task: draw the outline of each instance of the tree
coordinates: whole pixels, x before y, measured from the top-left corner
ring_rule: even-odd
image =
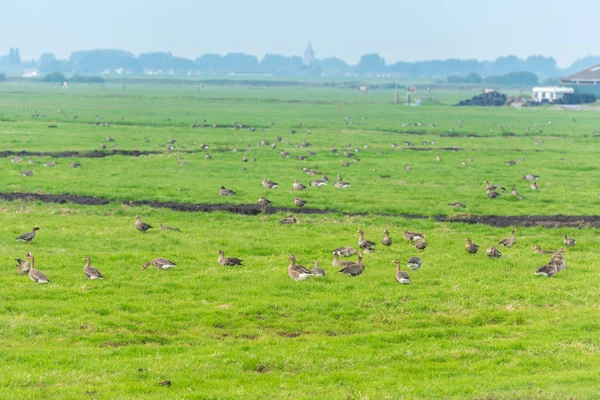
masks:
[[[532,72],[545,76],[555,76],[557,71],[556,60],[551,57],[545,57],[541,55],[535,55],[527,57],[526,62],[526,70]]]
[[[483,82],[483,78],[478,74],[473,72],[466,76],[465,81],[465,82],[470,83],[481,83]]]
[[[365,73],[374,73],[383,72],[385,68],[385,60],[379,55],[375,53],[372,53],[361,56],[359,63],[356,68],[357,72],[364,74]]]
[[[2,82],[6,81],[6,77],[5,74],[1,73],[0,74],[0,82]]]
[[[61,71],[61,64],[52,53],[43,53],[40,57],[37,64],[39,69],[41,73],[47,73],[53,71]]]
[[[67,80],[65,76],[59,72],[56,71],[51,73],[44,76],[43,81],[43,82],[60,83],[64,82]]]
[[[19,65],[21,62],[20,56],[20,52],[18,48],[10,48],[9,51],[8,59],[8,63],[11,65]]]
[[[522,71],[520,72],[513,72],[505,75],[497,76],[491,76],[486,78],[484,82],[488,83],[501,85],[524,86],[536,86],[538,83],[538,79],[537,75],[531,72]]]

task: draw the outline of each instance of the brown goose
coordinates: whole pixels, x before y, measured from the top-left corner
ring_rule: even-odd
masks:
[[[273,189],[278,187],[278,185],[276,182],[268,181],[265,176],[262,181],[262,186],[268,189]]]
[[[449,207],[462,208],[466,208],[466,204],[465,206],[462,202],[454,202],[456,203],[452,203],[448,204]]]
[[[411,165],[410,167],[410,162],[407,162],[407,163],[404,168],[404,170],[408,172],[409,170],[410,172]]]
[[[417,270],[421,267],[422,263],[422,261],[420,257],[411,257],[408,261],[407,266],[412,270]]]
[[[411,283],[410,282],[410,278],[407,272],[405,271],[401,271],[400,266],[400,262],[397,258],[392,261],[396,266],[396,274],[395,278],[398,283],[407,284]]]
[[[258,203],[261,207],[262,210],[266,210],[267,206],[271,204],[273,202],[269,200],[265,197],[263,196],[258,199]]]
[[[436,161],[439,162],[441,161],[441,156],[440,158],[439,151],[436,155]]]
[[[229,196],[237,194],[233,190],[227,189],[223,186],[222,185],[219,191],[219,195],[224,196]]]
[[[358,262],[353,262],[349,264],[341,270],[337,272],[350,276],[357,276],[361,274],[364,270],[365,266],[362,260],[362,256],[359,252],[358,255]]]
[[[551,261],[547,264],[539,268],[535,273],[535,275],[550,277],[554,276],[558,272],[558,268],[560,261],[560,254],[556,253],[552,255],[552,257]]]
[[[386,246],[391,246],[392,242],[392,241],[389,235],[389,231],[386,229],[382,232],[384,233],[384,237],[382,239],[381,243]]]
[[[299,182],[298,178],[294,179],[294,182],[292,186],[292,191],[301,191],[305,189],[306,187],[306,186]]]
[[[167,231],[165,230],[172,231],[180,231],[180,229],[178,228],[173,227],[165,226],[161,223],[160,224],[160,230],[162,230]]]
[[[503,257],[502,253],[493,246],[491,246],[486,250],[486,254],[490,259],[495,258],[501,258]]]
[[[142,221],[140,216],[138,215],[136,215],[135,219],[135,227],[138,231],[143,232],[147,231],[148,229],[152,228],[152,226]]]
[[[507,190],[503,187],[498,185],[493,185],[488,182],[490,181],[484,180],[486,192],[487,191],[494,191],[498,189],[499,189],[503,192]]]
[[[350,264],[355,263],[352,261],[339,260],[339,255],[341,254],[337,251],[334,251],[333,254],[334,257],[331,264],[335,267],[344,267]]]
[[[405,229],[404,232],[404,237],[406,241],[412,242],[419,239],[423,237],[423,234],[421,233],[413,232],[409,232],[409,231]]]
[[[30,266],[28,256],[32,253],[28,252],[24,261],[20,258],[16,258],[17,264],[17,270],[18,274],[23,275],[28,273],[30,269]]]
[[[297,196],[294,200],[294,204],[298,207],[302,207],[306,205],[309,202],[298,197]]]
[[[164,258],[156,258],[152,260],[147,262],[142,266],[142,270],[144,270],[150,265],[152,265],[156,267],[160,270],[165,270],[167,269],[176,267],[175,263]]]
[[[92,266],[91,265],[90,257],[86,256],[83,260],[87,262],[86,263],[83,269],[83,271],[86,277],[91,280],[99,279],[103,279],[104,277],[103,276],[98,269]]]
[[[32,254],[28,252],[27,259],[30,265],[29,274],[30,279],[34,282],[41,284],[50,283],[49,279],[40,271],[35,269],[34,266],[34,258]]]
[[[16,238],[17,241],[31,242],[35,237],[36,235],[36,233],[40,228],[36,226],[36,227],[33,228],[31,232],[28,232],[23,234]]]
[[[553,255],[554,262],[556,263],[557,267],[557,272],[561,272],[563,270],[567,268],[566,265],[565,260],[563,255],[562,257],[562,253],[568,251],[562,248],[559,248]]]
[[[493,199],[500,196],[500,194],[499,193],[494,191],[495,190],[486,190],[486,196],[489,198]]]
[[[510,236],[500,241],[499,244],[509,248],[513,246],[516,242],[515,234],[516,230],[516,228],[513,228]]]
[[[421,238],[414,243],[414,247],[418,250],[420,251],[425,249],[426,248],[428,244],[426,240],[426,236],[424,233]]]
[[[575,246],[576,242],[576,240],[572,238],[568,238],[566,234],[565,233],[563,240],[563,244],[568,247],[571,247]]]
[[[34,171],[30,170],[25,170],[27,171],[21,171],[21,174],[24,176],[32,176],[34,175]]]
[[[54,167],[57,163],[55,161],[51,161],[53,162],[50,162],[43,164],[45,167]]]
[[[358,230],[357,232],[359,236],[358,243],[358,245],[361,249],[366,250],[373,250],[376,243],[366,239],[364,239],[364,233],[362,230]]]
[[[318,266],[318,261],[316,260],[314,260],[314,267],[311,272],[316,277],[324,277],[326,274],[324,270]]]
[[[335,182],[334,183],[334,187],[337,188],[347,188],[351,186],[352,185],[348,182],[341,181],[337,181]]]
[[[350,246],[344,246],[333,250],[334,254],[336,252],[340,255],[346,257],[348,257],[358,253],[358,250],[357,250]]]
[[[473,243],[471,238],[466,238],[466,243],[467,243],[465,247],[467,252],[470,254],[475,254],[477,253],[479,249],[479,245]]]
[[[327,186],[327,182],[325,180],[319,179],[318,180],[314,180],[310,182],[310,186],[315,187]]]
[[[79,163],[71,163],[70,162],[69,167],[74,168],[79,168],[83,165]]]
[[[530,186],[531,190],[537,190],[538,188],[537,182],[534,181]]]
[[[526,197],[520,195],[516,189],[516,188],[513,187],[511,192],[513,196],[515,196],[522,200],[523,199]]]
[[[218,251],[219,256],[218,259],[218,263],[223,266],[231,266],[242,265],[243,260],[233,257],[225,257],[223,249]]]
[[[204,158],[207,160],[211,160],[212,158],[213,157],[209,154],[211,153],[206,153]]]
[[[293,280],[298,281],[302,281],[314,275],[311,271],[305,267],[296,263],[296,259],[294,255],[290,254],[288,258],[291,263],[288,268],[288,274]]]
[[[297,224],[298,222],[298,220],[293,216],[286,216],[286,217],[280,220],[279,223],[282,224]]]
[[[553,254],[554,252],[555,251],[549,250],[543,250],[540,245],[535,245],[533,249],[534,253],[539,254]]]

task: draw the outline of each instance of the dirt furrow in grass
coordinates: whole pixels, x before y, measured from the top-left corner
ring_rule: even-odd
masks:
[[[41,157],[64,158],[101,158],[111,156],[128,156],[137,157],[145,155],[152,155],[163,154],[167,151],[152,151],[130,150],[108,150],[106,151],[95,150],[91,151],[73,151],[51,152],[10,151],[0,151],[0,158],[11,157]],[[176,149],[172,152],[195,153],[206,152],[206,150],[192,150],[184,149],[180,150]]]
[[[194,212],[216,212],[223,211],[235,214],[247,215],[272,214],[282,212],[292,214],[321,215],[326,214],[341,214],[347,216],[370,216],[391,217],[411,219],[426,219],[431,218],[438,222],[455,223],[482,224],[497,227],[521,226],[528,227],[542,226],[551,228],[572,227],[576,228],[589,227],[600,228],[600,216],[537,215],[523,216],[470,215],[466,214],[450,215],[389,214],[383,213],[347,212],[326,209],[270,207],[264,212],[259,205],[247,204],[201,204],[153,201],[143,200],[136,201],[128,200],[121,203],[131,206],[147,206],[155,208],[167,208],[175,211]],[[71,203],[82,205],[103,205],[110,204],[113,200],[95,197],[66,194],[60,195],[29,193],[0,193],[0,199],[10,201],[39,201],[47,203],[56,203],[60,204]]]

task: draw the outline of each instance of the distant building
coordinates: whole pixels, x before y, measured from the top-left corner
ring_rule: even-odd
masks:
[[[597,65],[590,68],[560,79],[561,85],[567,86],[573,88],[575,93],[579,95],[586,94],[590,94],[594,95],[598,98],[600,98],[600,65]]]
[[[534,87],[532,90],[532,97],[534,101],[538,102],[547,101],[552,103],[557,100],[562,98],[566,94],[574,94],[574,89],[570,87]]]
[[[25,69],[24,71],[23,69],[22,77],[29,78],[36,78],[40,76],[39,71],[36,69]]]
[[[311,45],[310,41],[309,40],[308,46],[304,52],[304,64],[307,65],[311,65],[315,59],[315,53]]]

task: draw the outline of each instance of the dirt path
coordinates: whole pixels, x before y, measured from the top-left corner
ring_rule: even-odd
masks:
[[[51,152],[10,151],[0,151],[0,158],[5,157],[41,157],[64,158],[101,158],[109,156],[114,156],[118,155],[123,156],[130,156],[137,157],[145,155],[154,155],[166,153],[168,151],[152,151],[130,150],[108,150],[104,151],[96,150],[91,151],[73,151]],[[187,153],[193,153],[206,152],[206,150],[179,150],[177,149],[172,152]]]
[[[293,214],[321,215],[328,214],[341,214],[347,216],[380,216],[413,219],[425,219],[432,218],[439,222],[477,224],[482,224],[497,227],[506,227],[519,226],[530,227],[539,226],[556,228],[567,227],[579,228],[586,227],[600,228],[600,216],[568,216],[564,215],[538,216],[452,215],[436,215],[432,216],[413,214],[352,213],[333,210],[326,210],[311,208],[291,208],[269,207],[266,213],[271,214],[282,212]],[[133,206],[147,206],[155,208],[167,208],[175,211],[196,212],[216,212],[223,211],[235,214],[248,215],[258,215],[263,213],[259,205],[247,204],[202,204],[150,201],[142,200],[140,201],[122,201],[123,204]],[[82,205],[106,205],[115,201],[96,197],[72,195],[60,195],[29,193],[0,193],[0,199],[11,201],[41,201],[47,203],[56,203],[60,204],[71,203]]]

